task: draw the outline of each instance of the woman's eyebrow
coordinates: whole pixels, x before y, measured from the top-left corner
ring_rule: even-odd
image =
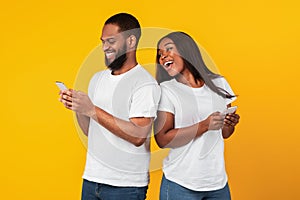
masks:
[[[166,46],[170,44],[175,44],[172,42],[168,42],[170,43],[167,43],[163,46]]]

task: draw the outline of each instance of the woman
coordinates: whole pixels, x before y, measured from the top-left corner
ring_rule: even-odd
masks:
[[[206,66],[203,61],[198,47],[190,36],[182,32],[173,32],[160,39],[157,46],[157,70],[156,77],[162,89],[162,94],[158,111],[158,116],[155,122],[155,138],[158,145],[162,148],[170,148],[169,156],[164,160],[163,169],[164,174],[161,182],[160,200],[209,199],[225,200],[230,199],[230,193],[228,185],[224,162],[224,147],[223,138],[227,138],[231,136],[237,123],[239,122],[239,115],[234,113],[226,115],[222,113],[236,99],[229,85],[223,77],[210,71]]]

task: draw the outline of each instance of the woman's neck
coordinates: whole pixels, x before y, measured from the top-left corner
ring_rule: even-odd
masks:
[[[203,86],[204,85],[204,81],[202,80],[196,80],[193,76],[191,72],[187,70],[185,70],[183,71],[175,77],[177,81],[190,87],[197,88],[199,88]]]

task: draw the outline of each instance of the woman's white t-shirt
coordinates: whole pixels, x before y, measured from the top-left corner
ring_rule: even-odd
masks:
[[[167,179],[195,191],[210,191],[223,188],[227,182],[227,177],[225,169],[224,156],[224,144],[221,129],[214,131],[206,131],[203,135],[180,147],[170,149],[169,155],[165,159],[163,163],[163,171]],[[168,112],[174,114],[174,128],[181,128],[193,125],[205,119],[214,112],[219,111],[221,112],[225,110],[228,104],[235,100],[235,97],[231,99],[226,99],[218,95],[212,91],[205,85],[200,88],[193,88],[178,82],[174,79],[161,83],[161,98],[158,110]],[[226,80],[222,77],[213,80],[216,86],[222,88],[232,95],[235,95]]]

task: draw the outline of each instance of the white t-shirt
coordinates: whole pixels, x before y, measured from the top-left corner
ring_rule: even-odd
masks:
[[[149,139],[142,145],[138,147],[115,135],[93,120],[90,119],[88,139],[88,149],[85,169],[83,178],[90,181],[107,184],[115,186],[133,186],[140,187],[148,185],[149,181],[149,175],[148,171],[150,158]],[[96,73],[93,77],[90,82],[88,94],[94,104],[98,107],[118,118],[127,121],[131,118],[138,117],[156,117],[157,108],[160,97],[160,88],[154,78],[143,68],[139,64],[126,73],[119,75],[112,75],[111,70],[107,70]]]
[[[169,155],[165,159],[163,165],[163,171],[167,179],[177,183],[185,187],[195,191],[210,191],[223,188],[227,182],[227,177],[225,169],[224,156],[224,144],[221,130],[217,130],[215,131],[208,131],[201,136],[180,147],[170,149]],[[161,98],[158,110],[168,112],[174,114],[174,128],[179,128],[191,126],[205,119],[211,114],[216,111],[224,111],[228,105],[236,98],[228,99],[223,98],[212,91],[205,85],[200,88],[193,88],[178,82],[174,79],[161,83]],[[233,92],[225,79],[221,77],[213,80],[215,85],[224,89],[234,96]]]

